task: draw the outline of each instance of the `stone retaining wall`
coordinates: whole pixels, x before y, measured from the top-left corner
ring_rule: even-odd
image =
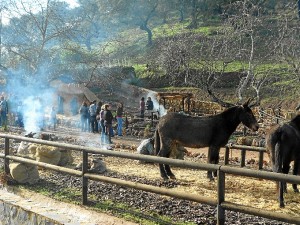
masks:
[[[0,225],[15,225],[19,224],[26,225],[59,225],[64,223],[59,222],[59,218],[57,218],[57,214],[53,215],[45,209],[40,208],[37,210],[34,203],[24,199],[14,194],[8,192],[4,190],[0,190]]]

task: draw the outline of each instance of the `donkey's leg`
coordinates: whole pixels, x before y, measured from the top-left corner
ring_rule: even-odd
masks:
[[[161,147],[159,153],[158,151],[158,156],[162,157],[166,157],[166,158],[170,155],[169,153],[169,149],[165,142],[161,141]],[[169,179],[166,169],[166,165],[164,164],[159,164],[160,172],[161,176],[164,180],[168,180]],[[170,168],[169,169],[170,171]]]
[[[288,162],[283,162],[282,173],[287,174],[289,173],[290,167]],[[286,193],[287,193],[287,184],[286,182],[282,182],[283,192]]]
[[[279,182],[279,197],[278,201],[279,199],[280,208],[281,208],[285,207],[283,195],[284,185],[285,185],[284,182]]]
[[[209,147],[208,156],[208,163],[214,164],[218,164],[219,160],[219,150],[220,148],[215,146],[211,146]],[[216,178],[217,174],[217,171],[208,171],[207,174],[207,176],[211,181],[214,180],[213,177],[212,172]]]
[[[164,164],[165,168],[165,170],[168,176],[172,179],[176,179],[175,175],[173,174],[171,170],[169,165],[168,164]]]
[[[212,151],[210,147],[209,146],[208,152],[207,163],[212,163],[211,156],[211,151]],[[212,171],[207,171],[207,178],[211,181],[215,180],[213,178]]]
[[[296,160],[294,161],[293,174],[294,175],[298,175],[299,169],[299,162],[300,161]],[[299,193],[299,189],[297,188],[297,184],[292,184],[293,189],[295,193]]]
[[[168,176],[172,179],[176,179],[175,175],[173,174],[169,165],[168,164],[164,164],[165,170]],[[169,158],[171,153],[169,152],[170,153],[166,156]]]
[[[168,180],[169,179],[166,173],[165,169],[164,164],[159,164],[160,173],[161,177],[165,180]],[[164,157],[162,155],[158,154],[158,156]],[[163,149],[159,152],[163,152],[164,150]]]

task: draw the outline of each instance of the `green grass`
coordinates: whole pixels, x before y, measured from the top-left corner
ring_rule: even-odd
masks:
[[[149,211],[145,212],[122,203],[114,202],[110,200],[104,200],[99,201],[96,195],[90,194],[88,196],[89,201],[88,206],[91,210],[94,210],[102,213],[106,213],[126,220],[145,225],[152,225],[163,224],[170,225],[168,224],[179,225],[194,225],[194,223],[178,222],[174,222],[172,217],[170,217],[159,215],[157,213]],[[24,190],[29,190],[43,195],[52,198],[56,200],[73,204],[78,205],[82,205],[82,195],[81,191],[77,188],[61,188],[56,186],[52,183],[46,186],[42,184],[37,183],[32,185],[23,185],[25,184],[14,185],[17,189]]]

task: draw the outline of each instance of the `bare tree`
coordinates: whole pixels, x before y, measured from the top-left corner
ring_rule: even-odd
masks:
[[[51,79],[59,67],[60,59],[60,48],[58,48],[60,42],[66,38],[72,31],[75,21],[67,20],[65,16],[68,9],[66,3],[59,2],[48,0],[44,5],[44,2],[38,0],[29,4],[22,1],[18,1],[12,2],[9,9],[12,17],[9,24],[3,28],[3,44],[6,50],[7,66],[15,70],[20,70],[20,66],[23,71],[23,76],[29,76],[31,81],[32,80],[39,79],[42,74],[44,79]]]
[[[300,41],[299,37],[300,35],[300,31],[299,22],[297,18],[297,5],[294,1],[293,3],[287,4],[282,10],[284,11],[278,17],[278,27],[277,25],[278,38],[276,44],[276,55],[278,55],[278,59],[288,65],[288,72],[293,75],[295,80],[299,82],[300,80]]]

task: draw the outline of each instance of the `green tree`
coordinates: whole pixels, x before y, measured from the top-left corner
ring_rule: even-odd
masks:
[[[153,36],[152,31],[149,25],[150,21],[155,15],[159,2],[159,0],[150,0],[146,1],[140,0],[120,0],[102,1],[98,0],[98,4],[99,8],[102,12],[105,12],[103,17],[105,21],[109,21],[114,23],[116,27],[126,29],[134,27],[138,27],[147,33],[148,41],[147,45],[151,46],[153,42]]]

